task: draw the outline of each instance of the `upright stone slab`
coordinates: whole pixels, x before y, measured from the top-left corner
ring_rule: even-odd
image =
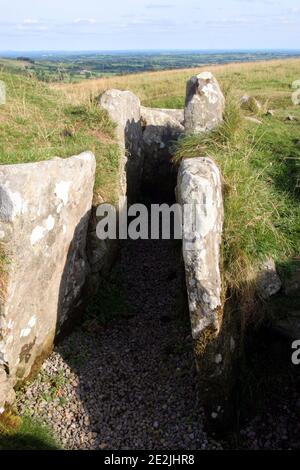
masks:
[[[184,113],[185,125],[186,133],[192,133],[196,134],[210,131],[217,127],[222,122],[225,105],[225,99],[217,81],[211,72],[204,72],[192,77],[187,83],[185,107]]]
[[[234,360],[237,343],[238,331],[229,311],[224,308],[224,294],[222,290],[222,281],[220,269],[221,259],[221,246],[223,219],[223,210],[222,189],[220,171],[212,159],[204,157],[185,159],[180,166],[178,177],[177,194],[178,200],[184,209],[183,234],[183,251],[192,333],[202,401],[205,407],[209,419],[217,424],[222,423],[228,418],[233,381],[233,374]]]
[[[120,147],[121,152],[119,176],[119,193],[120,197],[127,196],[130,203],[135,200],[139,191],[143,166],[142,143],[142,130],[140,120],[141,116],[140,109],[140,102],[139,98],[129,91],[123,91],[112,89],[103,93],[99,99],[99,103],[102,108],[106,109],[111,119],[116,125],[116,133],[117,141]]]
[[[118,189],[119,206],[121,210],[126,210],[125,199],[126,197],[129,204],[137,201],[139,195],[143,168],[142,135],[140,104],[139,98],[129,91],[123,91],[115,89],[109,89],[98,98],[99,106],[107,111],[110,118],[116,125],[116,140],[120,150],[119,162]],[[93,213],[90,225],[90,231],[88,237],[88,255],[91,268],[91,274],[88,282],[90,295],[94,294],[99,287],[101,277],[109,272],[115,258],[118,244],[116,240],[99,240],[96,233],[97,218],[96,215],[96,207],[93,207]]]
[[[95,159],[93,153],[88,152],[65,159],[56,158],[52,160],[35,163],[0,166],[1,301],[0,306],[0,412],[6,402],[10,402],[14,397],[13,387],[18,381],[26,379],[32,371],[50,351],[55,337],[80,306],[82,289],[89,269],[86,257],[86,235],[92,201],[95,169]]]
[[[175,113],[169,113],[164,110],[151,108],[141,107],[141,113],[143,132],[143,139],[144,161],[142,183],[144,191],[151,196],[153,200],[157,199],[158,202],[172,200],[174,199],[174,189],[176,185],[177,170],[172,161],[174,142],[183,134],[184,130],[183,125],[176,119],[180,117],[180,110],[169,110]]]

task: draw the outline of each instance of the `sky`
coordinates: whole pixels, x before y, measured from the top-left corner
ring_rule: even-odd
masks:
[[[0,0],[0,51],[67,50],[129,50],[160,49],[187,49],[191,50],[214,49],[300,49],[300,0],[111,0]]]

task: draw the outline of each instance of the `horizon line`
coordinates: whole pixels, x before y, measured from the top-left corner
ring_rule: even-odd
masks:
[[[296,49],[292,48],[257,48],[251,49],[245,48],[237,49],[225,48],[220,49],[216,48],[212,49],[203,49],[171,48],[149,49],[151,48],[147,49],[82,49],[9,49],[1,50],[0,48],[0,53],[18,53],[23,52],[46,53],[52,53],[56,52],[66,53],[64,52],[73,53],[102,53],[121,52],[125,53],[132,52],[200,52],[264,52],[296,52],[300,53],[300,48]]]

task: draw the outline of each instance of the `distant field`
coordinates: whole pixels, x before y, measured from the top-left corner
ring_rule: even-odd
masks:
[[[4,67],[4,71],[17,73],[27,76],[36,78],[41,81],[49,83],[53,82],[60,83],[75,83],[83,80],[104,77],[118,76],[144,72],[171,70],[200,67],[206,65],[237,63],[245,63],[253,61],[265,61],[275,59],[284,59],[296,57],[300,57],[300,50],[298,51],[143,51],[111,52],[46,52],[2,53],[4,58],[0,59],[0,69]]]
[[[27,66],[29,64],[25,61],[5,58],[0,58],[0,67],[3,68],[10,69],[10,68],[14,70],[14,71],[18,71],[18,69],[21,69]]]
[[[139,96],[143,104],[147,106],[174,108],[183,107],[184,101],[186,80],[194,74],[204,70],[211,70],[220,82],[223,88],[231,86],[236,95],[248,92],[264,100],[270,100],[270,106],[290,103],[291,85],[293,81],[300,78],[300,59],[286,59],[270,61],[208,66],[168,71],[150,72],[82,81],[76,84],[58,84],[53,86],[63,91],[73,102],[79,103],[98,95],[107,89],[114,88],[131,90]]]

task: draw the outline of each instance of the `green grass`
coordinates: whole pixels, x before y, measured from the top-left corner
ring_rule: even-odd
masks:
[[[300,118],[300,109],[289,109],[277,108],[275,117],[259,116],[263,123],[259,125],[247,122],[235,99],[227,95],[227,105],[223,124],[216,130],[207,135],[186,136],[178,144],[175,160],[179,161],[184,158],[208,155],[214,159],[220,166],[223,178],[225,215],[223,241],[223,269],[226,286],[239,290],[255,282],[256,273],[260,263],[269,257],[274,258],[277,263],[287,263],[290,257],[300,251],[300,188],[296,187],[297,179],[300,175],[299,121],[285,121],[285,117],[289,112]]]
[[[40,422],[33,420],[30,416],[25,416],[21,418],[16,416],[10,412],[5,412],[0,419],[0,450],[60,450],[62,448],[57,442],[50,429]]]
[[[63,369],[58,371],[53,375],[49,375],[46,371],[42,370],[39,374],[36,379],[37,382],[41,382],[46,383],[47,387],[47,391],[44,392],[39,398],[44,401],[48,403],[52,402],[56,400],[61,407],[66,403],[67,399],[64,395],[64,385],[66,384],[66,380]]]
[[[95,187],[95,201],[100,198],[113,203],[116,198],[119,151],[113,139],[114,133],[114,126],[109,119],[105,111],[98,107],[91,101],[81,105],[70,105],[63,93],[51,89],[46,85],[33,79],[1,72],[0,79],[5,82],[7,91],[7,104],[0,107],[0,164],[4,164],[34,162],[52,158],[56,156],[64,158],[88,150],[92,151],[96,155],[97,165]]]

